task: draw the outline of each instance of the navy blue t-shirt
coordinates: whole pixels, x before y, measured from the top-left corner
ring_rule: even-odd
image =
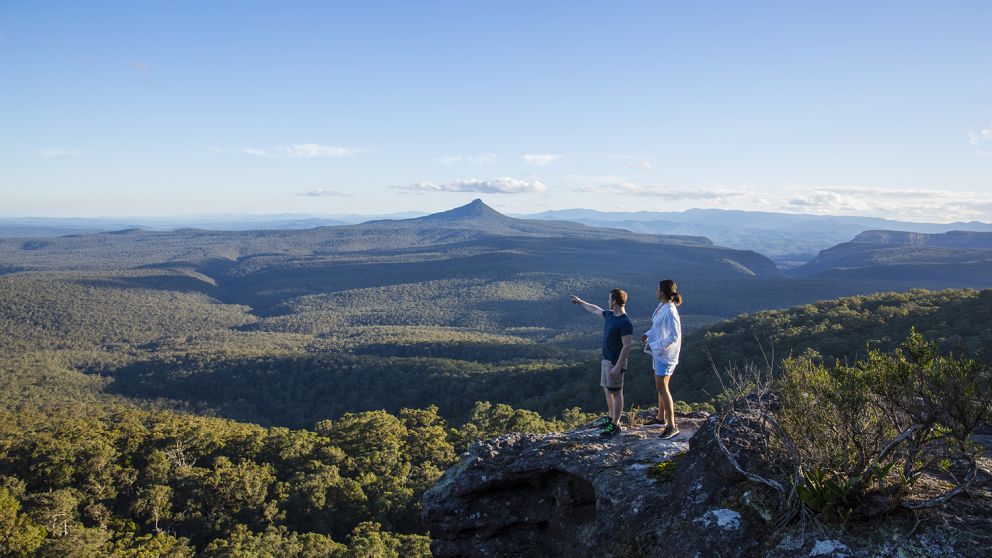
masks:
[[[627,315],[615,316],[613,312],[605,309],[602,313],[605,321],[602,345],[602,351],[603,359],[607,360],[616,365],[623,347],[622,340],[622,336],[633,335],[633,324]]]

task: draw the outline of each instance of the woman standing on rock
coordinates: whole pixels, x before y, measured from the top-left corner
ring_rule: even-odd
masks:
[[[652,316],[652,327],[640,338],[645,344],[644,351],[652,355],[655,383],[658,395],[658,414],[646,424],[660,424],[666,426],[660,438],[666,439],[675,437],[679,432],[675,422],[674,405],[669,388],[669,382],[678,361],[682,337],[680,318],[677,307],[682,303],[682,296],[678,292],[676,283],[671,278],[660,281],[657,291],[659,303]]]

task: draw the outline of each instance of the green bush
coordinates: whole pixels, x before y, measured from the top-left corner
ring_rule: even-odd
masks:
[[[691,406],[687,403],[683,401],[679,400],[674,402],[674,410],[679,413],[687,414],[693,411]]]
[[[778,385],[782,401],[776,415],[785,437],[793,442],[798,452],[800,477],[797,493],[808,507],[824,515],[846,521],[855,515],[868,516],[891,511],[898,507],[917,508],[940,504],[955,496],[975,478],[979,451],[969,438],[976,427],[992,415],[992,374],[988,365],[972,358],[940,354],[936,346],[914,331],[894,354],[870,350],[867,357],[850,365],[826,366],[813,355],[786,360]],[[941,469],[958,471],[953,488],[938,497],[927,500],[915,498],[911,490],[923,474]]]

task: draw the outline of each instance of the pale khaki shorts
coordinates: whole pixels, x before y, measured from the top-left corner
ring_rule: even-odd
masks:
[[[614,365],[609,360],[603,359],[601,367],[601,386],[612,391],[616,391],[622,389],[626,366],[622,367],[618,378],[614,382],[610,375],[610,372]]]

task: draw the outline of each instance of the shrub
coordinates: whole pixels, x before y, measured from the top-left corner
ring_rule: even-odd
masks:
[[[794,445],[799,455],[797,493],[805,505],[825,516],[846,520],[854,515],[868,516],[889,512],[899,507],[920,508],[942,504],[959,493],[976,478],[978,451],[970,436],[976,427],[992,415],[992,376],[988,365],[970,357],[939,354],[936,347],[914,331],[893,354],[871,351],[863,361],[828,368],[813,355],[786,360],[777,386],[781,397],[775,416],[782,427],[781,436]],[[943,471],[952,487],[941,495],[925,500],[912,497],[912,489],[923,473]]]

